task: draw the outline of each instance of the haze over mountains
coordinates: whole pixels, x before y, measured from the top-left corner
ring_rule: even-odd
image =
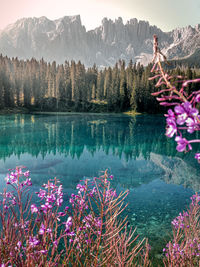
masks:
[[[58,63],[64,63],[65,60],[79,60],[87,66],[92,66],[95,62],[97,66],[113,66],[119,59],[123,59],[128,63],[131,59],[135,62],[140,62],[145,65],[151,61],[152,57],[152,39],[153,34],[157,34],[160,42],[160,46],[169,59],[193,58],[193,60],[200,60],[199,56],[200,42],[200,23],[194,27],[188,26],[184,28],[177,28],[170,32],[164,32],[155,26],[151,26],[148,22],[132,19],[125,24],[120,17],[114,21],[106,18],[102,19],[102,25],[93,30],[87,31],[81,22],[81,18],[78,14],[77,16],[68,16],[52,21],[45,17],[35,18],[24,18],[19,20],[15,23],[8,26],[0,32],[0,53],[9,57],[17,57],[21,59],[29,59],[33,57],[37,59],[43,58],[47,61],[55,61]]]

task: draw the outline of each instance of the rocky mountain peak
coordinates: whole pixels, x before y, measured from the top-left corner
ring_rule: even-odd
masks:
[[[82,24],[80,15],[73,16],[65,16],[59,19],[53,21],[45,17],[35,18],[24,18],[19,20],[15,23],[8,26],[0,33],[0,53],[12,57],[17,56],[24,59],[34,57],[37,59],[43,58],[48,61],[56,60],[58,63],[62,63],[66,60],[81,60],[86,66],[90,66],[95,63],[99,66],[105,66],[114,65],[119,59],[123,59],[128,63],[131,59],[135,62],[139,62],[146,64],[152,59],[152,48],[153,44],[152,39],[153,34],[157,34],[160,42],[160,46],[169,59],[191,56],[196,50],[200,48],[200,23],[194,27],[188,26],[184,28],[179,28],[167,33],[162,31],[155,26],[151,26],[148,21],[141,21],[134,18],[124,23],[121,17],[114,20],[103,18],[101,26],[87,32],[85,28]]]
[[[73,23],[77,24],[82,25],[81,20],[81,19],[80,15],[76,15],[74,16],[65,16],[57,20],[55,20],[56,24],[58,22],[62,22],[68,24],[72,24],[70,23],[75,24]]]

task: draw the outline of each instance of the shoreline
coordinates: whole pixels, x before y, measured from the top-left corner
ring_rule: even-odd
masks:
[[[20,114],[27,114],[40,115],[44,114],[45,115],[61,115],[78,114],[83,114],[104,115],[113,115],[122,114],[130,116],[142,115],[144,113],[133,112],[135,111],[117,112],[96,112],[92,111],[84,112],[66,111],[45,111],[29,110],[26,108],[3,108],[5,109],[0,110],[0,115]]]
[[[27,109],[25,108],[5,108],[0,110],[0,115],[4,115],[15,114],[27,114],[31,112]]]

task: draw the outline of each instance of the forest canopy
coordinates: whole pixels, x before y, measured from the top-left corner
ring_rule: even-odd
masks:
[[[118,112],[129,111],[153,113],[161,113],[164,107],[160,107],[155,98],[150,94],[156,91],[155,82],[148,80],[151,69],[151,64],[146,67],[139,64],[134,64],[131,60],[126,67],[124,60],[119,60],[114,67],[99,69],[94,65],[90,68],[86,68],[80,61],[76,63],[74,60],[70,62],[66,61],[65,64],[58,65],[55,61],[51,63],[47,63],[42,59],[39,61],[33,58],[30,60],[20,60],[17,58],[10,58],[0,55],[0,109],[19,107],[23,107],[29,110],[48,111],[62,111],[107,112]],[[194,79],[200,75],[200,69],[183,66],[174,66],[170,71],[177,75],[182,75],[188,79]],[[198,84],[192,84],[187,91],[197,90]]]

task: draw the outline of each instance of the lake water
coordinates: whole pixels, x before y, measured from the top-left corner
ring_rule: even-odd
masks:
[[[176,152],[174,141],[165,137],[165,122],[163,116],[139,115],[135,117],[115,114],[68,114],[62,115],[29,115],[0,115],[0,185],[2,190],[5,183],[4,178],[9,169],[23,164],[30,170],[33,183],[33,190],[37,191],[39,187],[49,179],[56,177],[60,179],[65,190],[65,197],[66,201],[78,182],[84,178],[101,175],[103,170],[109,169],[110,174],[114,174],[113,187],[117,187],[117,192],[128,188],[130,193],[127,199],[129,203],[126,213],[131,225],[137,226],[137,232],[142,236],[147,236],[154,250],[159,251],[158,246],[164,246],[169,235],[171,227],[171,220],[190,203],[190,196],[200,189],[200,165],[193,159],[193,155]]]

